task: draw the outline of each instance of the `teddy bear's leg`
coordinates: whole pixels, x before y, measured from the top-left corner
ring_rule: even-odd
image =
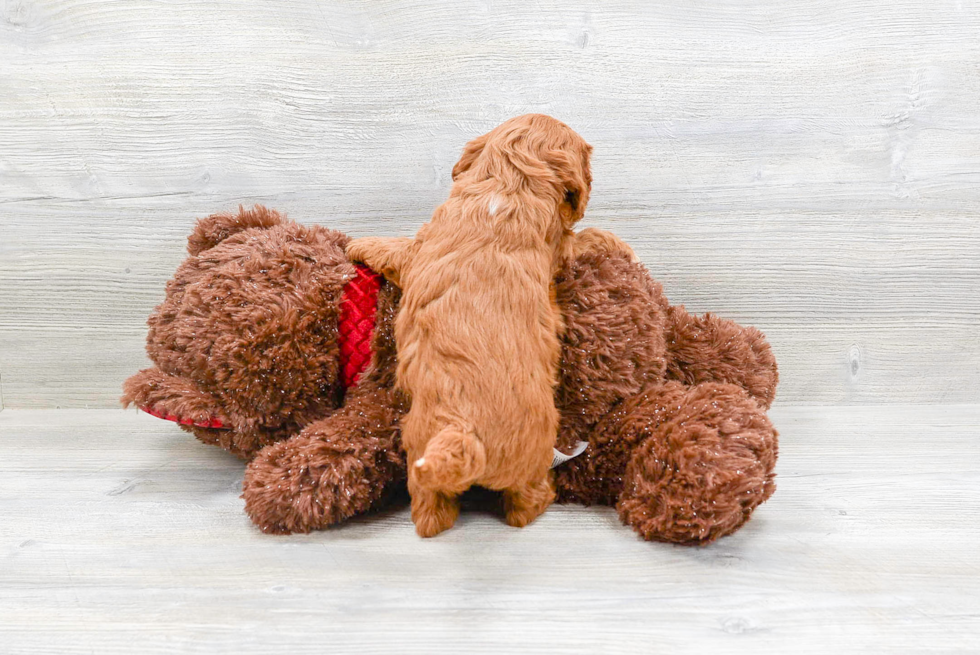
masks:
[[[392,391],[364,382],[349,392],[345,405],[330,417],[310,424],[300,434],[262,449],[246,469],[243,488],[246,512],[255,524],[264,531],[274,533],[308,532],[340,522],[356,514],[366,512],[385,498],[392,485],[404,479],[406,467],[397,432],[397,421],[403,411]]]
[[[530,523],[546,510],[555,499],[555,490],[550,472],[545,477],[537,481],[529,482],[521,488],[506,489],[503,494],[505,514],[507,524],[516,527],[524,527]]]
[[[625,402],[622,408],[613,412],[615,419],[605,426],[605,437],[620,443],[636,444],[622,475],[622,488],[617,505],[619,517],[646,539],[686,544],[705,544],[733,532],[746,522],[755,508],[771,496],[775,488],[774,473],[778,445],[776,432],[761,407],[739,386],[722,383],[703,383],[690,388],[673,381],[647,389]]]
[[[741,326],[731,320],[723,319],[709,313],[702,316],[692,316],[681,306],[672,306],[667,311],[665,335],[667,344],[667,378],[691,385],[703,382],[725,382],[735,384],[743,388],[764,408],[768,408],[774,399],[778,378],[776,362],[765,336],[757,328]]]
[[[411,256],[411,248],[415,239],[408,237],[362,237],[350,241],[346,248],[346,254],[351,260],[362,262],[375,271],[381,273],[387,279],[396,285],[401,285],[399,276]]]

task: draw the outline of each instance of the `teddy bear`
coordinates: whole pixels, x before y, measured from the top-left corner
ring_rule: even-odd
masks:
[[[188,257],[167,284],[165,298],[148,319],[147,352],[154,365],[125,381],[122,403],[174,421],[205,443],[217,445],[247,461],[242,490],[247,515],[263,531],[282,534],[322,529],[378,508],[404,488],[407,465],[399,440],[399,421],[411,403],[394,385],[397,354],[393,328],[401,290],[379,274],[347,259],[348,236],[322,226],[297,224],[276,211],[258,206],[200,219],[188,239]],[[555,401],[561,417],[553,472],[558,502],[614,506],[623,522],[645,539],[682,544],[706,544],[736,531],[773,492],[779,436],[767,416],[779,378],[775,358],[762,332],[710,314],[696,316],[668,303],[661,287],[642,264],[625,253],[594,248],[565,263],[555,277],[555,296],[565,324]]]

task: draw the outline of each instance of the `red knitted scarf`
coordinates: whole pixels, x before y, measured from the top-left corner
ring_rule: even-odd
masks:
[[[356,264],[356,275],[345,284],[340,305],[340,315],[338,325],[338,337],[340,372],[340,381],[345,390],[356,386],[361,373],[365,370],[372,357],[372,340],[376,318],[378,294],[382,279],[381,275],[364,266]],[[199,421],[180,417],[148,407],[140,407],[141,410],[154,416],[181,424],[213,429],[232,429],[216,418]]]

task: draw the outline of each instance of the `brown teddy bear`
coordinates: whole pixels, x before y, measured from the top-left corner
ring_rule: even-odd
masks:
[[[276,212],[259,207],[200,220],[188,240],[189,256],[166,286],[166,298],[150,317],[147,352],[156,365],[126,380],[122,402],[175,421],[207,443],[218,445],[249,461],[242,486],[246,512],[262,530],[279,534],[324,528],[379,506],[405,483],[406,464],[397,426],[409,403],[393,388],[397,354],[392,330],[400,293],[396,286],[345,258],[346,236],[325,227],[294,224]],[[559,501],[614,505],[623,521],[647,539],[700,545],[736,531],[773,492],[778,436],[766,415],[778,380],[775,360],[761,332],[708,314],[697,318],[668,302],[645,268],[625,254],[592,250],[569,262],[556,277],[557,300],[566,323],[556,401],[561,417],[557,451],[585,450],[575,457],[557,454],[554,473]]]

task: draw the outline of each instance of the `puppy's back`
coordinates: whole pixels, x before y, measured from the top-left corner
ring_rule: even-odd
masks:
[[[485,448],[486,463],[478,479],[470,482],[493,488],[502,488],[547,470],[558,425],[553,393],[559,354],[559,319],[550,294],[551,260],[548,251],[494,243],[481,247],[451,247],[460,232],[451,229],[443,239],[431,226],[405,280],[406,293],[397,326],[400,353],[398,381],[412,394],[413,418],[422,422],[413,433],[432,436],[451,424],[461,431],[472,429]]]

